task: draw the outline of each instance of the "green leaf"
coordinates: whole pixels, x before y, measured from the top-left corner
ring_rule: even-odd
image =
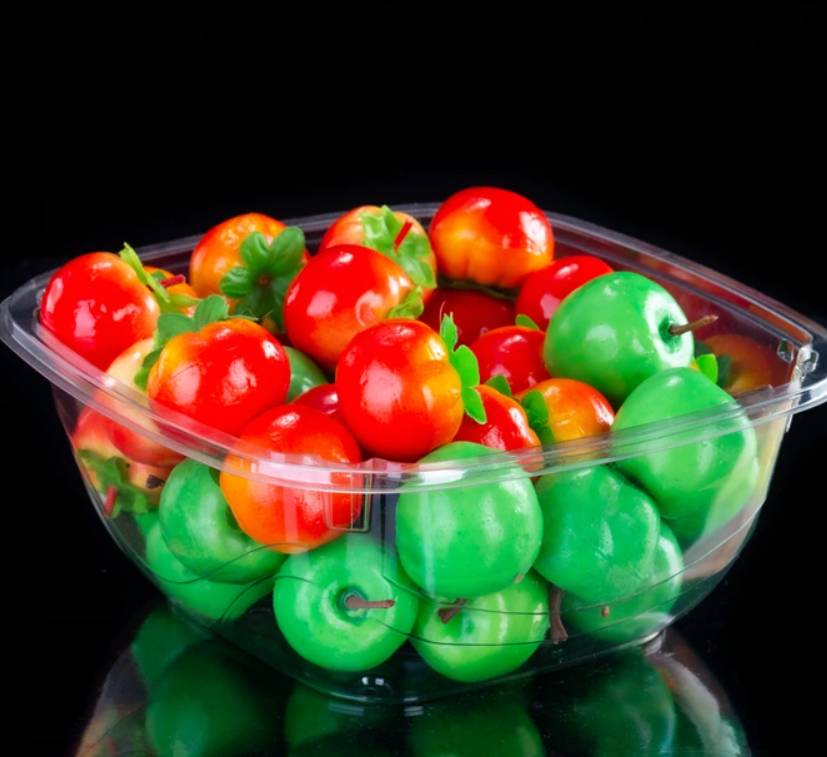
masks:
[[[717,384],[719,371],[718,368],[718,361],[713,353],[698,355],[695,359],[695,361],[701,373]]]
[[[540,327],[528,316],[523,314],[517,314],[515,321],[516,325],[525,327],[537,331],[541,331]]]
[[[463,387],[460,394],[464,404],[466,414],[479,424],[486,423],[486,414],[481,397],[473,388]]]
[[[497,374],[484,383],[505,396],[509,398],[513,397],[510,385],[505,377],[501,374]]]
[[[440,336],[445,344],[449,352],[453,352],[458,340],[458,331],[453,318],[453,314],[445,314],[440,327]]]
[[[531,429],[537,434],[538,438],[542,444],[550,444],[555,441],[553,432],[549,425],[550,421],[550,417],[547,405],[541,393],[536,390],[531,390],[526,393],[521,402],[522,407],[525,411]]]
[[[256,275],[260,272],[266,270],[271,260],[271,249],[264,234],[255,230],[249,234],[242,242],[239,249],[239,256],[244,265],[248,268]]]
[[[421,287],[414,287],[400,303],[389,311],[387,318],[418,318],[424,310],[424,306]]]
[[[456,348],[458,337],[458,333],[452,314],[443,315],[440,331],[440,336],[445,344],[449,354],[449,362],[459,376],[461,383],[461,393],[466,413],[478,423],[484,423],[486,419],[485,411],[479,396],[474,390],[479,384],[480,377],[477,359],[469,347],[463,345]]]
[[[713,354],[713,350],[705,343],[701,340],[695,339],[694,342],[694,357],[696,358],[702,355]]]
[[[499,290],[469,281],[452,280],[440,275],[438,281],[438,286],[442,288],[447,288],[477,291],[497,299],[503,299],[511,301],[515,300],[519,290]]]
[[[77,454],[98,480],[98,488],[104,494],[113,486],[116,490],[116,501],[112,516],[117,516],[121,511],[144,514],[150,511],[148,498],[142,490],[128,481],[128,463],[124,459],[117,457],[104,458],[100,455],[90,450],[80,449]]]
[[[169,304],[169,294],[164,287],[161,286],[158,279],[147,273],[134,249],[125,242],[124,246],[119,255],[135,272],[141,283],[149,287],[152,291],[159,303]]]
[[[729,380],[731,368],[731,357],[726,354],[716,356],[717,361],[718,373],[717,384],[721,387],[725,387]]]
[[[177,308],[183,310],[198,304],[200,301],[199,299],[191,296],[179,293],[173,293],[170,297],[171,304]]]
[[[159,283],[167,279],[165,272],[161,270],[156,270],[150,274],[152,278],[159,282]]]
[[[200,301],[191,320],[194,327],[189,330],[198,332],[206,325],[226,319],[229,314],[229,306],[226,300],[219,295],[211,295]]]
[[[193,319],[182,313],[166,313],[159,316],[156,327],[159,340],[164,344],[176,336],[185,333],[193,332],[197,331]]]
[[[254,279],[253,273],[249,268],[242,266],[236,266],[229,270],[220,283],[220,289],[223,294],[233,299],[239,299],[245,297],[251,289]]]
[[[391,208],[386,205],[381,207],[379,215],[368,212],[362,213],[361,218],[363,229],[363,242],[364,246],[374,249],[397,263],[406,273],[415,285],[430,289],[436,288],[436,278],[432,266],[424,259],[431,255],[431,246],[428,237],[411,228],[397,247],[396,240],[404,225],[394,214]]]
[[[252,232],[242,243],[240,252],[243,265],[232,268],[220,282],[219,289],[226,296],[238,301],[233,312],[261,321],[268,316],[283,330],[283,306],[287,290],[304,264],[305,240],[304,233],[297,227],[288,227],[278,234],[271,244],[267,244],[265,236],[259,232]]]

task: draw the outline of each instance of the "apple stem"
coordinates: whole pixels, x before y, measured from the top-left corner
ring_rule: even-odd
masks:
[[[691,322],[683,325],[673,325],[668,328],[668,333],[673,336],[679,336],[689,332],[692,332],[703,327],[710,325],[718,320],[718,315],[710,314]]]
[[[396,601],[392,600],[387,600],[373,601],[365,600],[355,595],[350,595],[345,599],[344,603],[347,609],[351,610],[364,609],[388,609],[394,607]]]
[[[524,580],[525,576],[524,574],[519,574],[515,580],[515,582],[513,583],[517,584]]]
[[[600,611],[601,617],[604,619],[608,618],[610,614],[610,607],[608,606],[603,606]]]
[[[565,591],[553,584],[549,584],[549,611],[552,641],[555,645],[568,639],[568,635],[560,617],[561,604]]]
[[[393,245],[394,247],[394,251],[397,251],[399,247],[402,243],[410,230],[413,224],[413,218],[408,218],[400,230],[395,239]]]
[[[103,506],[104,512],[107,516],[111,516],[113,512],[117,497],[117,490],[114,485],[110,485],[107,489],[106,498]]]
[[[183,283],[187,280],[183,274],[172,276],[159,282],[162,287],[167,288],[179,284]]]
[[[450,607],[445,607],[439,610],[438,614],[443,624],[447,624],[451,620],[460,612],[463,606],[467,603],[467,599],[457,599],[455,603]]]

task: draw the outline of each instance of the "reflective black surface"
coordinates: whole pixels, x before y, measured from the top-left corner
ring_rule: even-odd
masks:
[[[268,668],[195,625],[161,602],[140,615],[97,689],[95,703],[73,755],[87,757],[165,757],[313,755],[332,757],[471,757],[490,754],[512,757],[567,757],[651,755],[741,757],[750,754],[745,731],[726,694],[706,665],[677,632],[670,630],[650,644],[551,675],[542,675],[514,684],[410,706],[365,705],[329,698]]]

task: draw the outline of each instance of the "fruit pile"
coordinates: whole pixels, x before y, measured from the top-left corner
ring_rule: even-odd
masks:
[[[271,593],[276,622],[287,643],[305,660],[332,671],[363,671],[385,662],[408,638],[433,669],[459,681],[481,681],[520,667],[548,636],[556,643],[566,639],[568,625],[610,644],[643,637],[662,626],[682,588],[683,548],[737,516],[757,484],[757,438],[730,393],[783,383],[770,350],[744,336],[720,334],[700,343],[693,333],[712,325],[713,316],[689,321],[669,291],[638,273],[617,271],[590,255],[554,258],[554,235],[546,216],[527,199],[502,189],[476,188],[457,193],[440,207],[427,231],[413,218],[385,207],[360,206],[335,221],[311,257],[301,230],[256,213],[233,218],[208,231],[193,251],[188,276],[143,266],[133,249],[80,256],[53,274],[42,299],[39,321],[48,333],[131,390],[139,402],[231,447],[221,472],[171,450],[149,416],[101,393],[101,413],[87,406],[79,417],[71,440],[90,485],[101,493],[108,518],[128,512],[146,536],[145,561],[172,596],[205,618],[231,620]],[[364,522],[359,463],[375,458],[399,464],[459,462],[628,429],[719,406],[733,409],[699,442],[673,432],[670,444],[614,463],[546,473],[518,461],[494,483],[470,472],[459,487],[401,487],[397,496],[381,498],[390,534]],[[258,481],[249,451],[305,466],[282,485]]]

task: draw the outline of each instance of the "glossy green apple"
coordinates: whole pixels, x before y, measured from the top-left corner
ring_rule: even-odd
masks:
[[[280,738],[281,714],[278,699],[270,678],[259,675],[252,665],[233,650],[215,642],[203,642],[181,653],[164,672],[150,693],[146,716],[146,730],[148,738],[158,757],[244,757],[255,754],[268,754]]]
[[[456,699],[425,706],[421,715],[414,716],[410,731],[409,742],[413,757],[484,757],[488,755],[503,757],[545,757],[546,751],[540,734],[523,705],[511,696],[512,692],[496,689],[465,694]]]
[[[191,621],[187,622],[177,617],[167,604],[163,604],[148,615],[137,632],[131,646],[131,653],[142,679],[147,687],[151,687],[173,660],[189,647],[205,639],[209,633]]]
[[[272,579],[265,579],[245,585],[212,582],[193,573],[171,553],[164,541],[159,522],[150,529],[147,538],[146,561],[164,593],[181,604],[186,609],[212,621],[227,620],[238,618],[257,601],[271,591],[273,583]]]
[[[716,407],[720,413],[732,412],[732,417],[717,421],[713,415],[705,423],[701,441],[689,441],[698,434],[698,429],[670,434],[663,439],[671,448],[638,455],[618,462],[617,466],[628,476],[639,483],[656,501],[663,517],[671,520],[695,516],[705,527],[707,515],[712,512],[730,517],[740,511],[752,494],[757,478],[757,445],[755,432],[745,414],[738,411],[739,405],[722,389],[700,372],[685,368],[661,372],[645,381],[630,395],[617,414],[612,431],[622,431],[650,423],[672,419]],[[686,530],[698,530],[690,523]]]
[[[227,583],[249,583],[257,579],[274,575],[287,557],[283,554],[263,547],[241,531],[218,484],[219,471],[193,460],[186,460],[174,468],[163,490],[159,507],[160,524],[165,543],[172,553],[192,572],[218,582]]]
[[[551,318],[544,343],[544,360],[551,376],[580,380],[599,391],[617,408],[635,388],[652,375],[669,368],[690,366],[694,350],[694,340],[691,332],[675,336],[669,333],[669,327],[687,325],[687,318],[673,297],[661,286],[641,275],[630,272],[615,272],[595,278],[568,295]]]
[[[291,402],[297,397],[312,388],[329,383],[321,369],[306,355],[293,347],[282,346],[287,354],[291,371],[291,378],[286,402]]]
[[[631,594],[643,584],[651,573],[660,527],[660,517],[653,501],[609,466],[603,465],[543,476],[535,485],[543,515],[544,532],[542,545],[534,567],[541,575],[561,589],[593,602],[606,602]]]
[[[656,757],[680,754],[672,751],[676,729],[676,708],[670,689],[652,662],[637,648],[612,657],[585,664],[543,679],[535,692],[535,700],[540,703],[539,717],[546,724],[553,753],[563,755],[592,755],[596,757]]]
[[[648,636],[663,628],[670,619],[669,613],[681,591],[684,566],[681,549],[676,539],[667,525],[662,522],[651,573],[647,581],[637,592],[628,597],[601,606],[570,593],[564,595],[560,614],[564,625],[578,628],[605,642],[620,643]]]
[[[414,585],[401,570],[395,572],[392,582],[385,573],[385,557],[382,548],[367,535],[348,533],[314,550],[292,555],[286,560],[276,579],[273,595],[276,619],[287,641],[297,653],[314,664],[333,670],[346,671],[367,671],[387,660],[405,641],[415,622],[419,604]],[[361,606],[367,603],[379,603],[372,607]]]
[[[437,485],[431,490],[408,492],[402,487],[396,514],[396,537],[400,562],[408,574],[428,595],[455,598],[478,597],[502,590],[530,569],[539,551],[544,520],[528,473],[506,480],[474,485],[473,473],[459,488],[447,488]],[[491,449],[471,442],[452,442],[421,458],[420,464],[475,458],[497,453]]]
[[[471,600],[453,617],[445,623],[438,603],[422,602],[411,642],[428,665],[441,674],[454,680],[465,682],[483,681],[510,673],[525,663],[537,649],[549,628],[548,586],[539,575],[531,571],[519,582],[497,592]]]

